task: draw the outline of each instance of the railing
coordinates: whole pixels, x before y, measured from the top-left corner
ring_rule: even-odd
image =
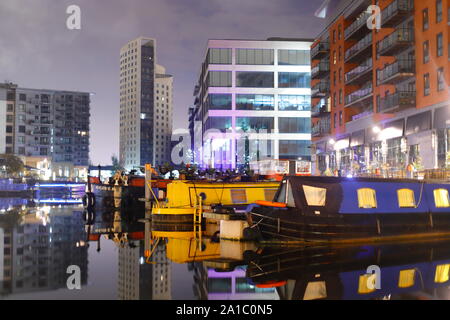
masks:
[[[326,120],[322,120],[317,123],[316,125],[312,126],[311,133],[312,131],[312,136],[317,136],[326,135],[331,133],[331,122],[329,116]]]
[[[345,81],[346,83],[360,76],[367,71],[372,69],[373,67],[373,62],[372,58],[370,58],[365,61],[359,66],[353,69],[345,74]]]
[[[328,61],[322,61],[311,69],[311,77],[313,78],[317,76],[321,73],[328,72],[330,71],[330,65]]]
[[[321,52],[324,52],[329,51],[330,47],[329,42],[325,41],[320,41],[315,47],[311,49],[311,57],[315,57],[317,55]]]
[[[320,93],[324,94],[328,93],[330,89],[330,85],[329,81],[320,81],[320,82],[313,86],[311,90],[311,93],[313,96],[318,94]]]
[[[383,25],[390,20],[395,16],[403,12],[412,12],[413,8],[413,1],[411,0],[395,0],[382,11],[381,16],[382,25]]]
[[[398,108],[396,107],[410,106],[414,106],[416,101],[416,92],[414,91],[400,91],[390,95],[388,95],[381,99],[380,104],[380,112],[384,112],[388,110]]]
[[[373,88],[372,83],[368,82],[370,83],[367,84],[362,88],[356,91],[345,97],[345,104],[346,106],[351,104],[359,100],[369,96],[373,93]]]
[[[359,41],[345,52],[345,60],[347,60],[354,56],[358,53],[360,52],[371,45],[372,45],[372,33],[369,33],[369,34]]]
[[[379,72],[378,78],[378,82],[379,84],[394,76],[398,74],[405,73],[414,73],[415,71],[415,60],[411,59],[401,59],[403,60],[398,60],[395,62],[387,66]]]
[[[319,102],[311,108],[311,112],[312,114],[316,114],[330,112],[329,105],[327,103],[323,104],[324,103]]]
[[[391,49],[398,45],[402,44],[403,45],[414,42],[414,33],[413,29],[407,28],[399,28],[394,31],[394,32],[378,43],[378,53],[382,55],[383,52],[387,50]]]
[[[344,38],[347,40],[349,37],[351,35],[356,31],[362,27],[366,27],[368,18],[371,17],[371,14],[365,11],[347,28],[345,29],[344,34]]]

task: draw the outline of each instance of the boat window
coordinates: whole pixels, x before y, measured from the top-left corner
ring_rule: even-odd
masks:
[[[448,281],[449,279],[450,264],[444,264],[442,265],[438,265],[436,268],[435,279],[435,283],[444,283]]]
[[[416,207],[414,192],[413,190],[409,189],[399,189],[398,191],[397,189],[398,203],[400,208],[412,208]]]
[[[375,273],[373,274],[368,274],[360,275],[359,280],[358,293],[361,294],[368,294],[374,292],[376,289],[376,275]],[[370,283],[370,288],[369,286]]]
[[[415,269],[409,269],[407,270],[401,270],[400,273],[399,277],[398,286],[400,288],[408,288],[413,286],[414,285],[415,277]]]
[[[437,208],[445,208],[450,207],[449,197],[448,190],[446,189],[436,189],[435,188],[434,193],[435,204]]]
[[[322,299],[327,297],[326,282],[324,281],[317,281],[313,282],[309,282],[307,285],[303,299],[304,300],[311,300]]]
[[[281,187],[278,197],[277,196],[276,202],[283,203],[287,202],[286,201],[286,194],[287,182],[285,181],[283,181]]]
[[[264,189],[265,200],[268,201],[273,201],[276,193],[277,189]]]
[[[373,208],[377,208],[376,193],[377,192],[373,189],[369,188],[360,188],[362,189],[358,189],[357,194],[358,192],[358,198],[359,208],[367,208],[365,209]]]
[[[231,197],[233,204],[246,203],[247,203],[246,189],[232,189],[230,190],[231,194]]]
[[[287,202],[286,200],[287,207],[295,207],[295,202],[292,187],[288,182],[287,187],[288,193],[287,198]]]
[[[325,206],[326,198],[326,190],[325,188],[321,188],[304,185],[303,184],[303,189],[308,206]]]

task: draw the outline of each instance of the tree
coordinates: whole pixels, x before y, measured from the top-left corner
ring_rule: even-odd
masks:
[[[4,155],[0,155],[0,167],[5,170],[8,175],[12,175],[13,176],[23,172],[24,168],[24,164],[20,158],[14,155],[8,154],[2,154]]]

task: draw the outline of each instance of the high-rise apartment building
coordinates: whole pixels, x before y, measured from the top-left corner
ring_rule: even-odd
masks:
[[[140,37],[127,43],[120,51],[120,162],[128,170],[140,168],[147,163],[159,165],[170,160],[170,142],[172,130],[173,96],[172,90],[173,84],[173,77],[166,74],[164,68],[156,64],[156,41],[149,38]]]
[[[87,168],[89,164],[90,103],[90,93],[69,91],[21,88],[11,83],[0,84],[0,154],[14,154],[22,158],[25,164],[34,168],[39,169],[46,178],[60,179],[73,178],[85,178],[87,174]]]
[[[194,161],[204,167],[212,167],[220,169],[236,168],[243,164],[273,159],[296,160],[302,158],[309,161],[310,155],[311,125],[310,114],[310,49],[311,41],[298,39],[289,39],[274,38],[266,40],[209,40],[198,82],[194,92],[195,102],[189,111],[189,125],[193,142]],[[246,143],[244,136],[247,131],[253,133]],[[229,136],[219,134],[227,133]]]
[[[402,171],[411,163],[417,168],[433,169],[445,166],[450,149],[450,130],[449,82],[450,78],[449,51],[449,0],[349,0],[341,2],[334,15],[329,18],[329,26],[318,36],[311,49],[312,66],[313,172],[317,175],[329,169],[333,172],[340,169],[342,174],[370,173],[382,171]],[[376,5],[380,10],[380,15],[368,10],[370,5]]]

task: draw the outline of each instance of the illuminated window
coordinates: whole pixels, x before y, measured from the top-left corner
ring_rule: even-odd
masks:
[[[397,190],[398,199],[398,203],[400,208],[412,208],[416,207],[414,193],[414,191],[410,189],[401,189]]]
[[[359,208],[367,208],[365,209],[373,208],[377,208],[376,193],[377,192],[373,189],[367,188],[360,188],[362,189],[358,189],[358,198]]]
[[[443,265],[438,265],[436,268],[435,279],[435,283],[444,283],[448,281],[449,279],[450,264],[445,264]]]
[[[246,189],[231,189],[230,191],[233,204],[243,203],[247,203]]]
[[[437,208],[445,208],[450,207],[449,197],[448,190],[446,189],[435,189],[434,192],[434,196],[435,204]]]
[[[303,189],[308,206],[325,206],[326,200],[326,189],[324,188],[320,188],[303,185]]]
[[[413,286],[414,285],[415,277],[415,269],[407,269],[409,270],[404,270],[400,271],[399,279],[398,283],[398,287],[401,288],[408,288]]]

